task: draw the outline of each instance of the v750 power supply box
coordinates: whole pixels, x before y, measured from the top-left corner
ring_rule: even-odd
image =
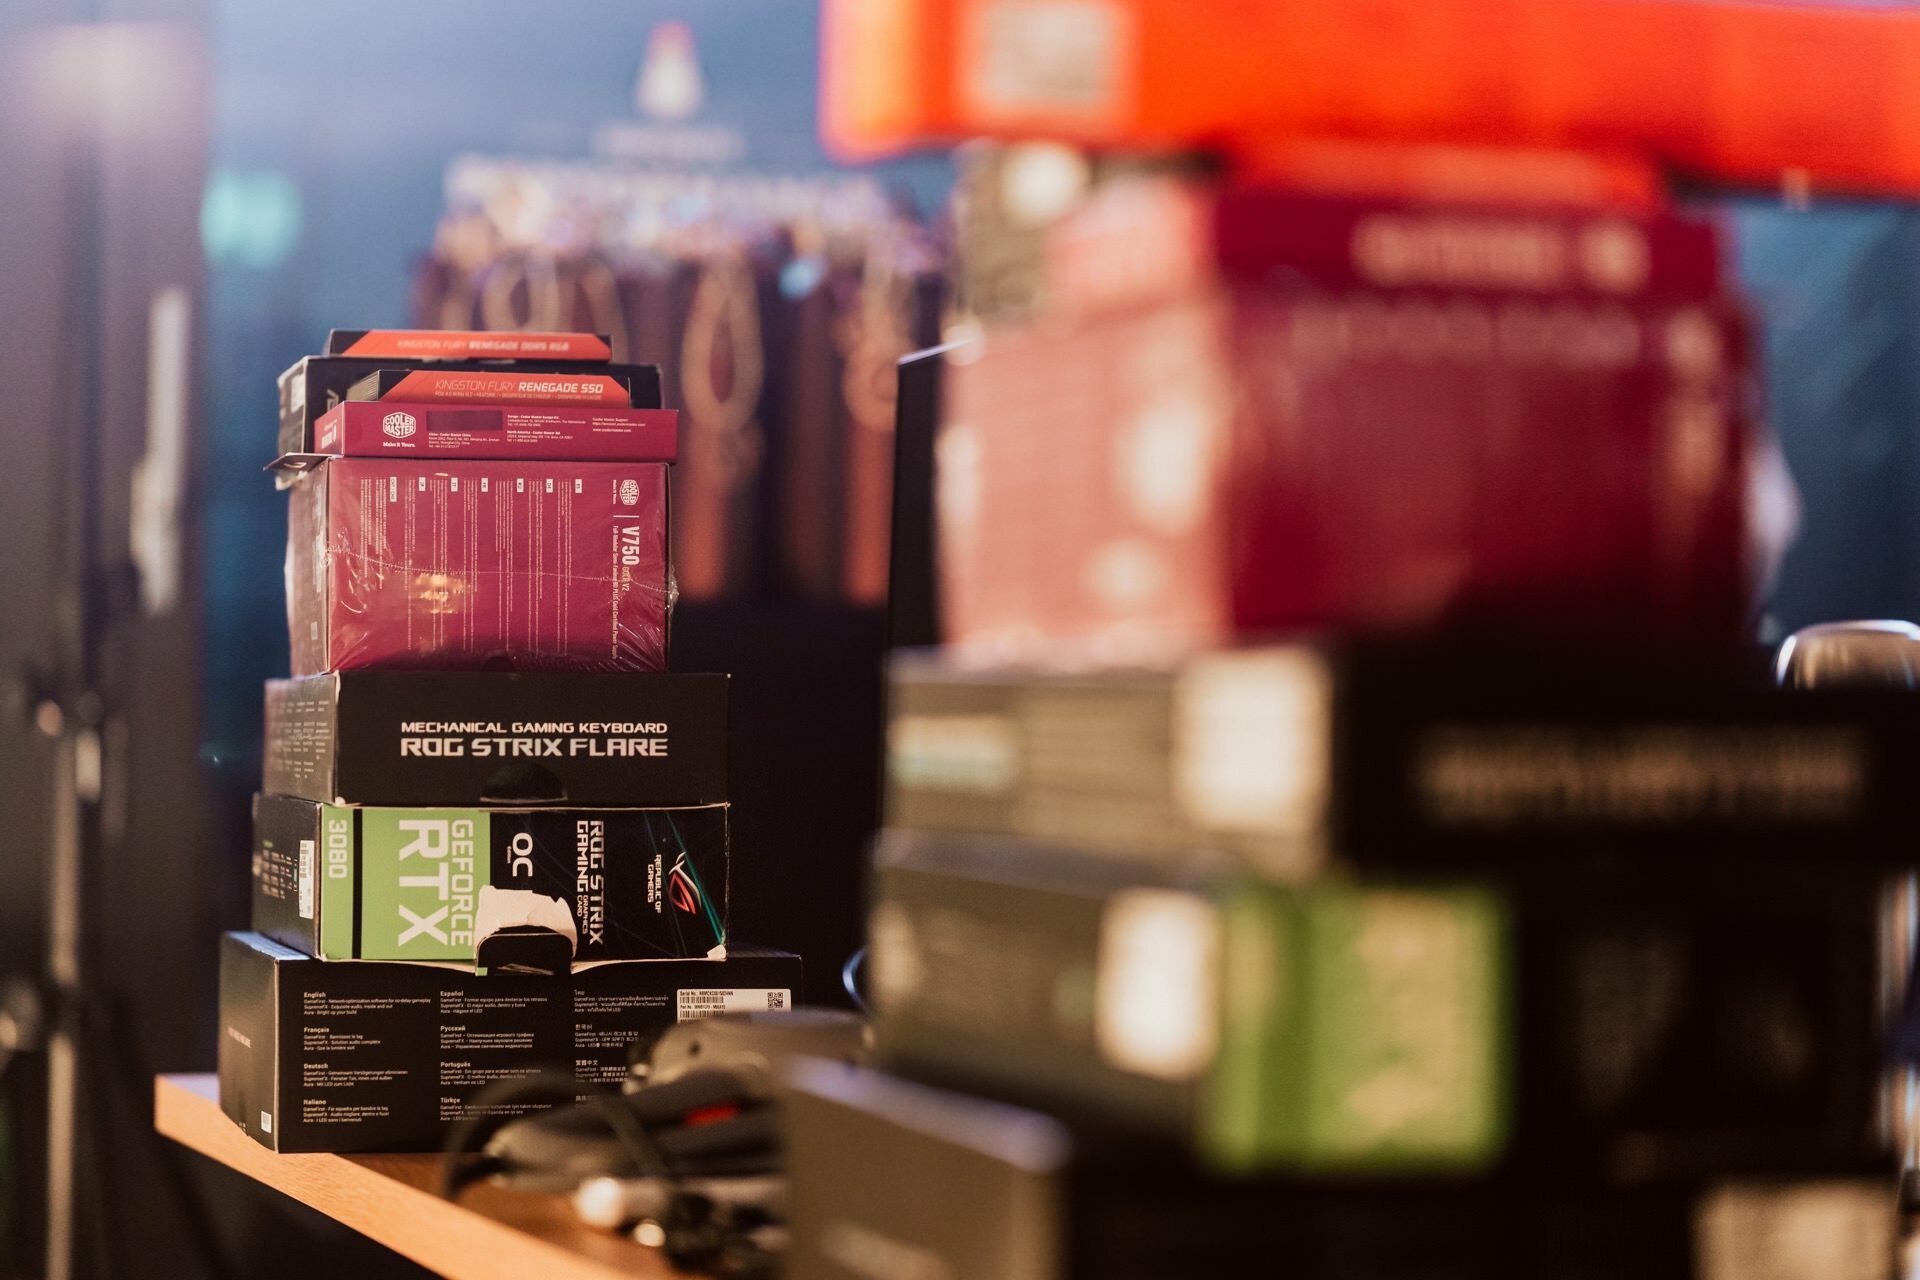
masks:
[[[391,805],[567,804],[577,806],[678,807],[727,801],[728,677],[723,674],[650,673],[629,675],[347,671],[266,682],[264,791],[334,804]]]
[[[429,461],[342,458],[326,461],[293,486],[286,576],[294,673],[360,668],[651,671],[666,665],[671,584],[668,551],[668,467],[664,464]]]
[[[725,960],[603,962],[557,976],[488,975],[432,964],[326,962],[304,957],[259,935],[229,933],[222,939],[219,1071],[222,1109],[252,1137],[276,1151],[437,1151],[477,1090],[492,1083],[556,1069],[602,1087],[623,1079],[628,1047],[681,1021],[723,1011],[789,1009],[803,998],[800,957],[758,948],[738,948]]]
[[[327,805],[263,793],[254,802],[253,927],[302,953],[325,959],[406,960],[563,968],[571,961],[705,957],[723,953],[726,941],[728,873],[727,805],[671,809],[364,808]],[[553,934],[572,942],[555,958]]]

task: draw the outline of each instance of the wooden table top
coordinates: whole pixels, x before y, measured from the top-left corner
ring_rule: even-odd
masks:
[[[216,1078],[211,1075],[158,1076],[155,1083],[155,1126],[159,1133],[329,1217],[433,1271],[458,1280],[684,1280],[656,1250],[579,1223],[562,1197],[517,1193],[483,1185],[468,1190],[457,1205],[438,1196],[439,1158],[433,1155],[380,1155],[274,1154],[245,1135],[218,1107]]]

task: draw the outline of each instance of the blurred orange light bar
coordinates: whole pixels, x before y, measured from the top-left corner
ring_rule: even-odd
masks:
[[[1208,147],[1245,155],[1297,136],[1623,152],[1712,180],[1863,193],[1920,193],[1920,10],[1726,0],[827,0],[823,21],[823,131],[829,145],[850,158],[978,136],[1056,138],[1089,146],[1152,150]]]

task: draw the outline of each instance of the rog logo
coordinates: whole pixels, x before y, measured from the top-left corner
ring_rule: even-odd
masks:
[[[701,894],[687,869],[685,853],[677,858],[668,878],[668,897],[677,909],[690,914],[699,911],[701,903]]]

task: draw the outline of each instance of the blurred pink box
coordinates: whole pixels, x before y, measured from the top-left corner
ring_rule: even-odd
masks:
[[[1117,178],[1056,227],[1045,249],[1038,304],[950,356],[937,466],[943,617],[948,641],[980,661],[1023,659],[1149,665],[1250,634],[1316,628],[1378,632],[1461,629],[1731,646],[1748,610],[1746,515],[1750,378],[1745,322],[1723,283],[1715,229],[1701,220],[1611,210],[1499,209],[1227,189],[1172,178]]]

